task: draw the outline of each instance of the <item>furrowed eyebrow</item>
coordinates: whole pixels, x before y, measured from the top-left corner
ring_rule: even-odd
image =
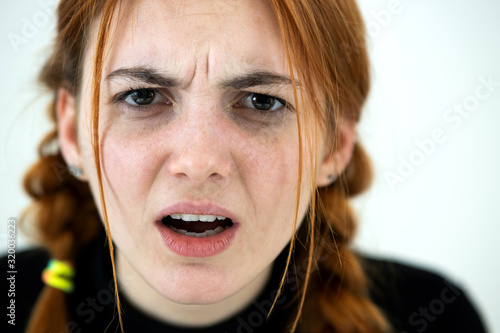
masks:
[[[227,80],[222,81],[219,85],[222,88],[232,88],[237,90],[244,89],[256,86],[283,85],[292,85],[292,80],[288,76],[277,74],[272,72],[264,71],[257,71],[245,74],[239,75]],[[296,85],[299,86],[299,84],[296,80]]]
[[[114,71],[107,75],[106,80],[121,79],[132,81],[137,81],[167,88],[179,87],[181,83],[178,79],[174,78],[149,67],[141,66],[136,66],[138,67],[121,68]],[[221,88],[232,88],[238,90],[259,86],[280,85],[292,85],[292,80],[287,76],[268,71],[255,71],[253,72],[247,73],[224,80],[217,85]],[[299,86],[298,81],[295,85]]]
[[[122,79],[133,81],[138,81],[163,87],[176,87],[180,86],[180,82],[176,79],[165,74],[159,72],[151,68],[140,66],[139,67],[123,68],[118,69],[109,74],[106,78],[106,80],[112,80],[117,78]]]

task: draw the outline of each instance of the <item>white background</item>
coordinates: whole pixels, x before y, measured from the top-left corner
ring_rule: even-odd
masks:
[[[473,97],[483,77],[500,83],[500,2],[496,0],[399,0],[360,0],[360,5],[368,24],[373,77],[373,88],[358,130],[360,139],[372,157],[376,178],[371,190],[354,202],[359,213],[360,231],[354,246],[375,255],[394,258],[421,265],[441,272],[465,288],[483,315],[491,332],[500,332],[500,242],[500,202],[499,198],[500,178],[496,175],[500,167],[500,85],[494,87],[490,96],[473,105]],[[4,2],[0,16],[0,176],[0,219],[6,222],[9,217],[16,217],[28,202],[20,187],[21,177],[30,162],[34,161],[36,145],[49,127],[45,117],[45,107],[48,99],[37,86],[34,78],[47,54],[54,31],[54,15],[44,23],[46,7],[54,7],[51,0],[31,1]],[[415,141],[428,141],[436,130],[441,130],[446,139],[424,154]],[[455,105],[469,104],[476,109],[461,116],[461,124],[448,120]],[[386,175],[404,172],[401,160],[413,161],[416,166],[396,183],[389,183]],[[13,33],[26,39],[15,47],[8,39]],[[0,230],[1,250],[6,250],[6,227]],[[22,30],[27,21],[38,24],[33,31]],[[20,235],[19,244],[24,247],[27,241]]]

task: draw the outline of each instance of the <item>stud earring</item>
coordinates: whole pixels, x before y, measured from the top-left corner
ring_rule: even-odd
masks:
[[[331,181],[333,181],[331,182],[335,181],[335,176],[333,174],[329,174],[327,178]]]
[[[68,165],[68,170],[71,175],[76,178],[80,177],[83,173],[83,170],[77,166],[71,165],[69,167]]]

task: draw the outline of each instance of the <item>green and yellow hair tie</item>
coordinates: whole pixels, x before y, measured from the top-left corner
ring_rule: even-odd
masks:
[[[74,269],[72,265],[69,261],[62,261],[54,259],[51,259],[48,263],[47,267],[43,270],[42,275],[42,280],[45,284],[54,288],[59,289],[67,293],[72,293],[74,286],[72,279],[75,274]]]

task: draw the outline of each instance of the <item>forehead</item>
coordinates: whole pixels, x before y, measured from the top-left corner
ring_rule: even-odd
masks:
[[[214,76],[223,76],[230,73],[262,69],[283,72],[283,48],[278,23],[267,0],[144,0],[134,4],[132,9],[122,6],[118,20],[116,20],[114,33],[103,75],[119,68],[152,64],[182,78],[192,77],[199,72],[205,72],[207,77]]]

